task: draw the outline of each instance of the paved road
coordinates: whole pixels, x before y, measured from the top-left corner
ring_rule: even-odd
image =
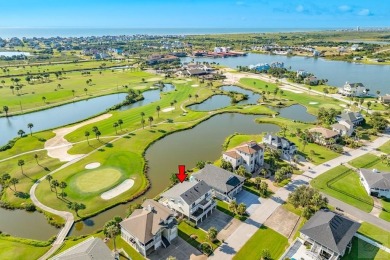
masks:
[[[312,170],[304,172],[302,175],[295,176],[291,182],[284,187],[279,189],[270,199],[262,199],[261,203],[245,222],[242,223],[233,234],[226,239],[224,244],[219,247],[209,259],[231,259],[241,248],[267,219],[272,215],[274,211],[286,201],[289,193],[293,191],[300,185],[308,185],[312,179],[324,173],[330,169],[340,165],[340,163],[344,163],[370,152],[382,145],[386,142],[390,140],[390,136],[387,134],[378,138],[374,141],[366,146],[359,149],[349,151],[349,153],[338,157],[323,164],[316,166]],[[372,215],[341,202],[329,196],[330,204],[339,203],[338,205],[347,212],[350,212],[361,220],[378,226],[387,230],[390,230],[390,225],[386,221],[379,219]]]

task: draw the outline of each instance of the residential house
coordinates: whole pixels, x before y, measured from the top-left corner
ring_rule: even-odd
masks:
[[[291,142],[287,139],[283,137],[278,137],[280,136],[270,134],[266,134],[263,138],[263,143],[267,145],[267,146],[280,152],[283,159],[290,160],[297,151],[297,147],[296,147],[295,143]]]
[[[337,116],[336,115],[336,119],[338,122],[345,121],[350,122],[355,126],[361,125],[364,121],[364,118],[360,113],[356,112],[352,112],[346,111],[348,112],[344,112]]]
[[[204,70],[200,69],[188,69],[187,72],[189,76],[200,76],[208,74],[208,72]]]
[[[177,212],[185,216],[190,220],[194,221],[196,224],[206,218],[211,214],[216,205],[215,201],[212,198],[212,188],[203,181],[196,181],[195,179],[191,179],[191,181],[186,181],[177,184],[162,194],[161,195],[160,203]]]
[[[390,199],[390,172],[381,172],[375,169],[372,170],[368,169],[360,169],[360,179],[362,183],[368,194],[373,196],[380,197],[384,197]]]
[[[298,70],[296,76],[298,78],[300,76],[304,78],[308,76],[309,73],[307,71],[303,70]]]
[[[90,237],[82,242],[60,253],[49,259],[52,260],[70,260],[68,259],[75,260],[108,260],[112,259],[112,260],[116,259],[114,255],[104,242],[99,238]]]
[[[260,63],[255,65],[251,65],[250,64],[249,69],[253,70],[252,69],[258,72],[261,72],[269,70],[272,67],[267,63]]]
[[[143,202],[142,209],[137,209],[126,219],[120,223],[121,229],[121,238],[144,256],[148,255],[162,246],[166,248],[170,245],[171,241],[176,238],[178,234],[177,223],[174,212],[163,205],[153,200],[149,199]]]
[[[381,95],[380,100],[383,104],[390,104],[390,95],[384,95],[386,96],[382,96]]]
[[[347,120],[340,120],[339,122],[332,125],[331,126],[333,131],[337,132],[341,136],[349,136],[349,137],[353,134],[354,130],[354,125],[351,121]]]
[[[233,169],[237,169],[239,166],[243,165],[249,173],[253,173],[257,172],[264,163],[264,149],[259,144],[254,141],[249,141],[251,142],[244,143],[234,148],[223,153],[223,159],[226,161],[232,163]]]
[[[203,181],[209,185],[213,190],[213,195],[218,198],[229,202],[234,199],[234,198],[242,189],[243,183],[244,185],[245,178],[223,169],[215,166],[211,164],[206,164],[204,168],[197,172],[192,174],[190,178],[194,178],[198,181]]]
[[[369,90],[361,83],[350,83],[346,82],[344,86],[341,89],[340,87],[338,92],[344,96],[353,97],[362,97],[367,95]]]
[[[315,86],[319,84],[319,82],[318,78],[314,76],[312,76],[304,78],[304,84],[310,85],[311,86]]]
[[[309,130],[309,131],[314,142],[315,142],[322,145],[328,145],[336,142],[339,136],[339,133],[335,131],[322,127],[316,127]]]
[[[300,231],[300,237],[304,242],[308,249],[307,255],[314,259],[339,259],[352,249],[352,239],[355,235],[361,224],[346,217],[327,210],[318,210],[305,224]]]

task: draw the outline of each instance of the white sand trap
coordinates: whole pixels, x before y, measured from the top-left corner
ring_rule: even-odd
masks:
[[[134,184],[134,180],[130,179],[128,179],[126,180],[117,186],[112,189],[101,194],[101,198],[105,200],[108,200],[113,198],[125,192],[131,188]]]
[[[347,107],[346,104],[339,104],[340,107],[345,107],[343,108]]]
[[[318,104],[318,102],[309,102],[309,104],[314,105]]]
[[[194,81],[191,79],[184,79],[189,82]]]
[[[169,107],[161,110],[163,111],[161,112],[169,112],[175,109],[174,107]]]
[[[199,85],[197,84],[193,84],[195,85],[191,85],[191,87],[199,87]]]
[[[153,82],[162,80],[162,78],[157,77],[155,78],[146,79],[148,80],[146,81]]]
[[[292,92],[298,94],[304,93],[301,91],[299,91],[289,88],[284,87],[282,88],[281,89]]]
[[[99,162],[96,162],[88,164],[85,166],[85,169],[94,169],[100,167],[101,164]]]

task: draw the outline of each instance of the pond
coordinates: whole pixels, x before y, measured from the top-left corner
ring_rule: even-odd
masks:
[[[262,63],[283,62],[286,68],[291,67],[292,70],[297,70],[302,69],[314,74],[321,79],[328,79],[328,85],[340,87],[344,85],[346,81],[351,82],[361,82],[370,89],[370,93],[375,93],[378,89],[382,94],[386,93],[390,93],[390,65],[370,65],[355,63],[340,61],[336,61],[326,60],[322,58],[318,58],[294,56],[288,56],[265,54],[260,54],[250,53],[246,56],[227,58],[195,58],[194,61],[205,62],[214,62],[235,69],[239,66],[247,66]],[[191,57],[180,58],[182,62],[190,62],[194,59]]]
[[[223,142],[228,136],[236,132],[248,134],[259,134],[263,132],[276,132],[281,131],[279,127],[273,124],[256,124],[255,119],[262,116],[256,115],[247,115],[235,113],[226,113],[216,115],[194,127],[194,128],[171,134],[151,145],[147,150],[145,155],[149,168],[148,175],[152,184],[150,190],[142,197],[149,198],[153,198],[164,190],[170,183],[169,176],[177,171],[178,164],[185,164],[187,169],[193,168],[198,161],[216,161],[221,155]],[[124,204],[115,207],[109,210],[75,225],[71,233],[72,237],[90,233],[103,226],[105,222],[118,215],[123,217],[129,204]],[[143,202],[141,198],[130,203]]]
[[[0,51],[0,56],[2,56],[9,57],[22,55],[26,56],[30,56],[31,54],[28,52],[16,52],[10,51],[12,52],[6,52]]]
[[[317,117],[307,112],[307,108],[301,105],[292,105],[288,107],[283,107],[281,108],[269,106],[269,108],[279,113],[278,116],[286,118],[293,120],[305,122],[309,122],[311,123],[316,122],[317,118]]]
[[[228,85],[226,86],[222,86],[220,89],[224,91],[231,92],[235,92],[247,95],[248,99],[247,100],[243,100],[238,103],[240,105],[248,105],[257,104],[259,99],[261,98],[261,95],[250,90],[244,89],[240,87],[232,85]]]

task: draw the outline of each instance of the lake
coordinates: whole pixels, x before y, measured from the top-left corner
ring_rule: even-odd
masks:
[[[0,56],[10,57],[15,56],[23,55],[25,56],[29,56],[32,55],[28,52],[4,52],[0,51]]]

